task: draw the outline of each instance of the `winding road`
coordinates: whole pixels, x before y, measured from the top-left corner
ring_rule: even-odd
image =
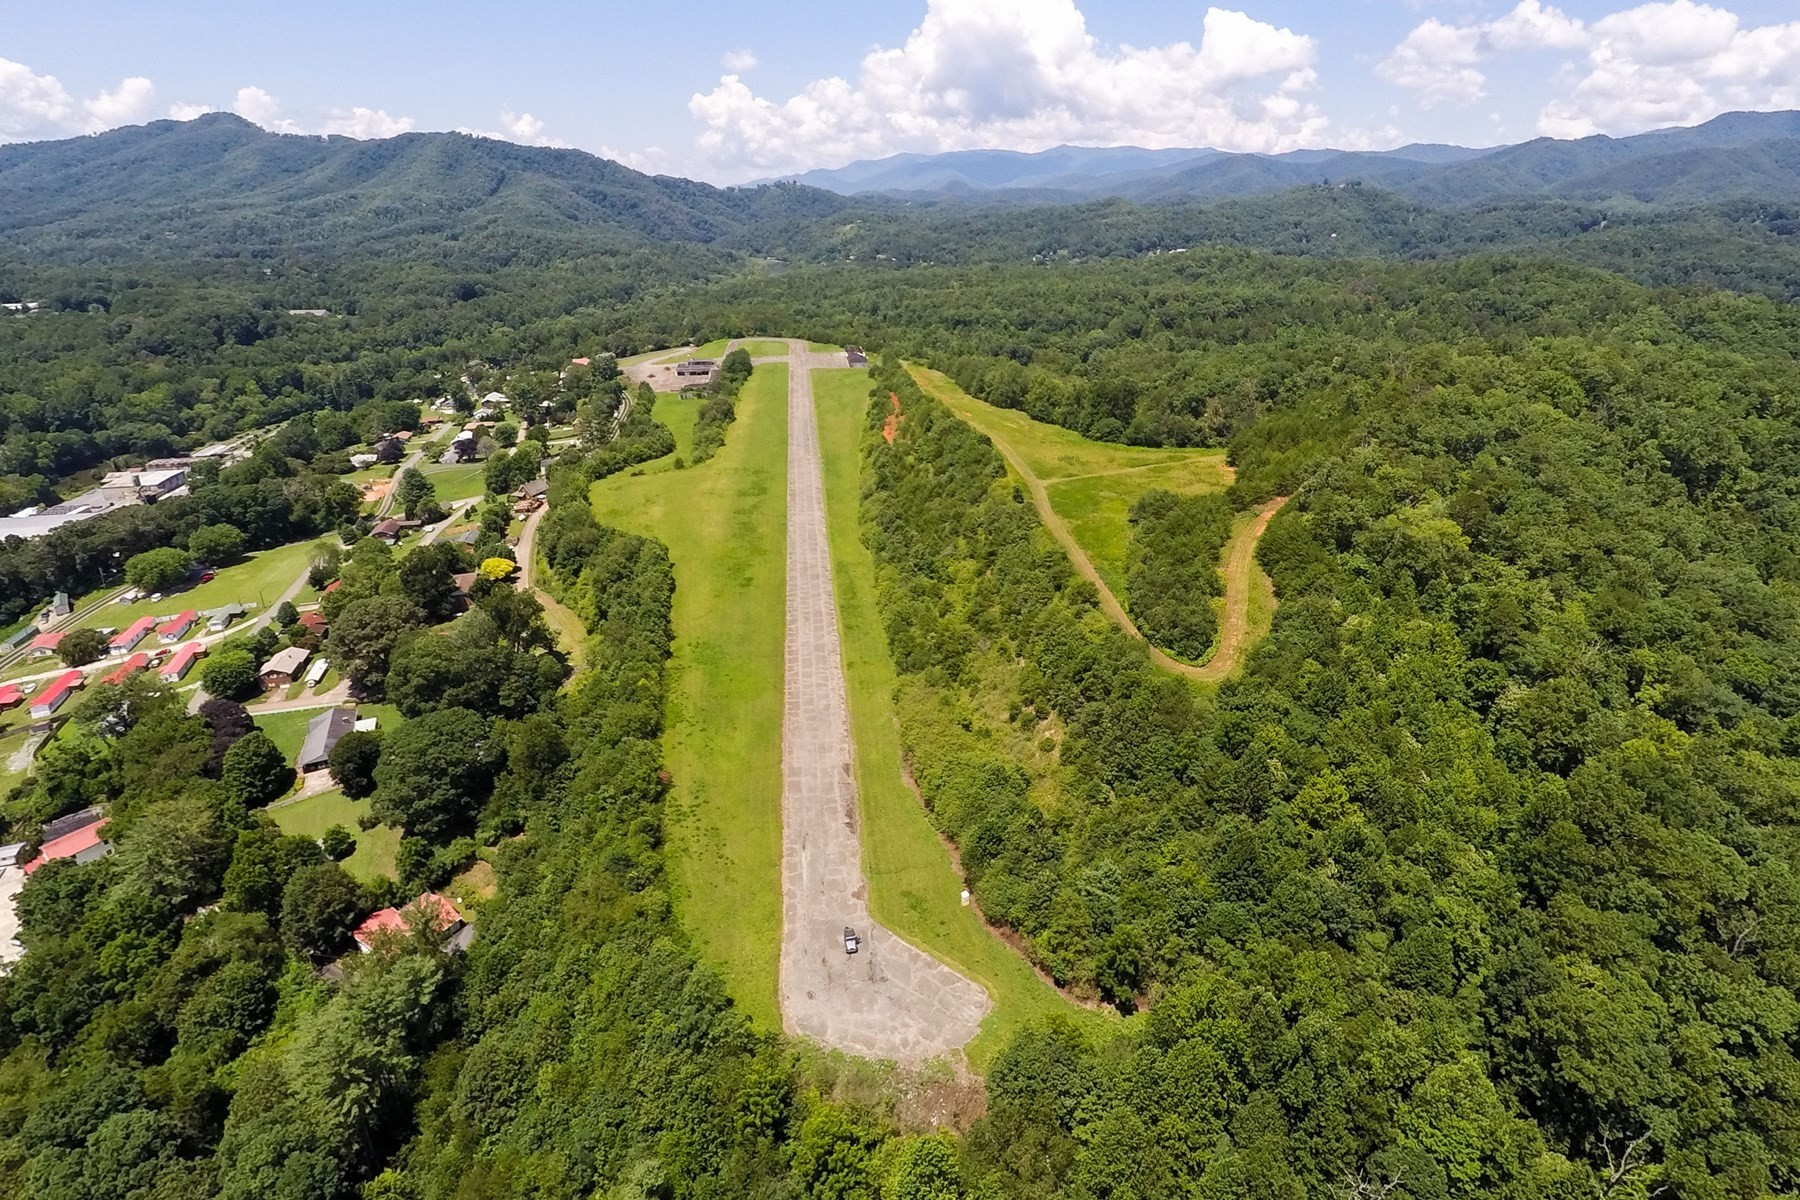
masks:
[[[1095,586],[1102,610],[1131,637],[1144,645],[1157,667],[1199,682],[1217,684],[1237,672],[1250,648],[1248,633],[1249,594],[1256,575],[1255,550],[1271,519],[1290,499],[1281,496],[1268,501],[1244,527],[1235,532],[1225,548],[1221,567],[1226,587],[1217,648],[1206,663],[1197,665],[1177,660],[1147,640],[1103,578],[1049,499],[1046,482],[1040,479],[1004,437],[994,430],[977,427],[998,449],[1016,475],[1022,480],[1043,523],[1062,547],[1079,575]],[[914,381],[930,394],[924,382],[910,366]]]

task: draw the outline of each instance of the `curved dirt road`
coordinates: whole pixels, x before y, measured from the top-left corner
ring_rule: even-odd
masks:
[[[1153,662],[1163,669],[1200,682],[1218,683],[1237,671],[1248,651],[1248,608],[1255,571],[1254,549],[1274,515],[1287,503],[1289,496],[1278,497],[1267,502],[1254,518],[1227,543],[1221,568],[1225,576],[1226,589],[1217,648],[1205,664],[1195,665],[1178,661],[1148,641],[1103,579],[1049,500],[1046,484],[1035,475],[1006,439],[990,430],[977,429],[992,442],[1025,485],[1042,522],[1061,545],[1079,575],[1095,586],[1102,610],[1134,639],[1145,645]]]
[[[822,470],[810,375],[813,366],[843,366],[839,355],[810,353],[804,342],[789,342],[786,647],[782,748],[783,924],[779,979],[780,1005],[787,1030],[841,1050],[869,1057],[915,1063],[956,1051],[974,1037],[991,1003],[984,989],[880,926],[869,915],[861,858],[859,809],[825,516]],[[844,927],[854,927],[863,940],[857,955],[845,953]]]

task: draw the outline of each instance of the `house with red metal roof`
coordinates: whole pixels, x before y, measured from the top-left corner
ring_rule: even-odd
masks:
[[[30,709],[30,716],[39,719],[49,717],[55,713],[74,691],[84,684],[84,676],[80,670],[70,670],[57,677],[33,702]]]
[[[165,643],[173,643],[181,640],[198,620],[199,614],[194,610],[187,610],[158,626],[156,630],[160,640]]]
[[[22,702],[24,694],[19,685],[15,684],[8,684],[0,687],[0,712]]]
[[[37,855],[23,865],[23,870],[28,876],[49,861],[71,858],[81,865],[110,854],[112,848],[102,837],[105,821],[104,813],[97,806],[45,824],[43,831],[45,839]]]
[[[27,658],[42,658],[54,655],[60,643],[69,631],[65,629],[38,634],[29,644],[27,651]]]
[[[148,654],[141,652],[134,654],[117,668],[106,675],[100,682],[107,685],[115,685],[123,683],[133,675],[148,668],[150,661]]]
[[[113,656],[127,655],[155,628],[156,620],[154,616],[144,616],[116,635],[109,642],[108,653]]]
[[[174,683],[182,679],[195,661],[206,653],[204,645],[199,642],[191,642],[172,655],[160,670],[160,676],[165,682]]]
[[[354,930],[353,937],[363,953],[371,952],[378,938],[389,933],[404,935],[424,921],[429,921],[446,940],[446,948],[463,949],[469,939],[463,936],[466,925],[451,902],[440,894],[425,891],[404,909],[386,908],[375,911]]]
[[[329,635],[329,623],[322,613],[315,611],[310,611],[299,615],[298,624],[312,633],[322,640]]]

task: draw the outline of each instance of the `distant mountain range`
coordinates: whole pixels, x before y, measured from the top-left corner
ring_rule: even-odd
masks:
[[[984,150],[928,155],[907,154],[785,177],[794,182],[862,198],[882,196],[908,200],[977,200],[990,203],[1071,203],[1112,196],[1152,204],[1265,195],[1324,182],[1376,186],[1433,206],[1484,204],[1543,197],[1594,202],[1682,205],[1745,198],[1800,198],[1800,112],[1729,113],[1697,127],[1662,130],[1626,138],[1592,137],[1570,141],[1542,138],[1512,146],[1485,149],[1415,144],[1384,152],[1312,150],[1272,155],[1223,153],[1216,150],[1060,147],[1036,153]]]

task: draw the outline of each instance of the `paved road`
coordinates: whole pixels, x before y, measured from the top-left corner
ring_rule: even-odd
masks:
[[[826,528],[821,466],[810,375],[813,366],[843,366],[841,355],[808,353],[804,342],[790,343],[786,666],[783,733],[783,937],[780,968],[780,1000],[787,1029],[837,1049],[867,1057],[917,1062],[953,1052],[973,1038],[991,1003],[984,989],[872,922],[860,860],[859,809]],[[844,926],[853,926],[864,939],[858,955],[844,953]]]

